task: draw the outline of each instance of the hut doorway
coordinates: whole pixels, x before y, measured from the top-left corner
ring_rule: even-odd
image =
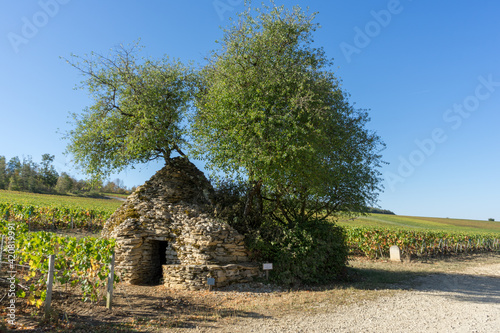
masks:
[[[167,241],[156,240],[152,240],[152,258],[153,268],[151,274],[150,280],[152,284],[163,284],[162,277],[163,277],[162,266],[167,263],[166,252],[169,242]]]

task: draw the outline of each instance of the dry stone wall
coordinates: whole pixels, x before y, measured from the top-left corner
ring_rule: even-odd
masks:
[[[163,276],[165,280],[164,285],[170,288],[197,290],[206,288],[208,278],[215,278],[215,287],[222,287],[234,283],[243,283],[252,281],[253,277],[259,274],[259,269],[256,265],[242,264],[229,264],[225,265],[163,265]]]
[[[244,245],[244,237],[226,223],[211,216],[213,189],[201,171],[185,158],[175,158],[142,186],[129,196],[127,200],[110,218],[105,225],[102,236],[116,238],[116,269],[122,280],[134,284],[156,283],[161,278],[166,286],[179,288],[194,289],[206,288],[206,277],[215,277],[217,287],[231,283],[249,281],[259,273],[259,269],[249,261],[247,251]]]

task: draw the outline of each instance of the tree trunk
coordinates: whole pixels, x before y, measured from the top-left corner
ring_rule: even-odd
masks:
[[[259,220],[259,224],[262,216],[263,210],[262,194],[261,193],[262,181],[253,181],[253,185],[248,191],[247,198],[245,206],[244,215],[245,218],[249,218],[253,211],[254,205],[254,199],[258,202],[256,203],[257,213],[257,219]]]

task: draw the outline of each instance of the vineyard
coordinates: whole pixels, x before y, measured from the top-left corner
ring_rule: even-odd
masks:
[[[87,230],[99,232],[108,218],[121,203],[120,201],[59,196],[36,195],[4,191],[0,191],[0,233],[3,238],[1,257],[0,277],[7,278],[6,272],[12,269],[11,264],[15,264],[15,295],[27,308],[40,308],[46,300],[47,276],[49,268],[49,254],[55,254],[55,271],[54,278],[59,290],[70,291],[86,302],[99,303],[105,299],[105,286],[112,254],[114,250],[114,241],[103,239],[97,236],[79,238],[61,235],[52,231]],[[372,214],[358,219],[337,222],[346,230],[346,236],[351,255],[364,256],[371,258],[388,258],[391,245],[399,245],[403,255],[423,258],[466,253],[474,253],[500,251],[500,223],[496,222],[409,217]],[[15,261],[11,259],[10,254],[15,254]],[[115,275],[115,283],[119,279]]]
[[[383,214],[369,214],[369,215],[347,220],[339,220],[338,224],[345,227],[353,227],[388,228],[436,231],[445,231],[449,233],[495,233],[500,234],[500,222],[488,221],[447,218],[418,217],[412,216],[391,215]]]
[[[352,254],[367,256],[373,258],[388,256],[390,245],[399,245],[403,252],[410,255],[425,256],[432,256],[438,254],[490,251],[499,251],[500,223],[496,222],[399,216],[395,215],[371,214],[370,215],[347,221],[340,220],[338,224],[345,228],[349,247]],[[7,221],[17,222],[29,231],[44,230],[65,230],[72,229],[99,232],[106,221],[121,202],[116,200],[97,199],[50,195],[45,195],[7,191],[0,191],[0,217]]]
[[[72,208],[54,205],[48,206],[40,206],[4,203],[0,202],[0,217],[9,220],[25,224],[29,231],[37,230],[64,229],[80,229],[92,231],[97,231],[101,230],[105,222],[111,214],[109,211],[104,210],[92,209]]]
[[[55,281],[65,288],[80,287],[83,301],[99,302],[103,296],[103,287],[109,271],[109,265],[114,247],[114,241],[89,237],[78,239],[66,236],[60,236],[53,233],[44,231],[34,232],[28,232],[26,224],[13,221],[0,220],[0,226],[1,234],[5,236],[2,243],[3,249],[2,264],[8,267],[10,271],[15,271],[16,297],[26,299],[28,305],[39,307],[43,304],[46,296],[46,279],[49,267],[48,258],[50,254],[55,254]]]
[[[500,251],[500,234],[477,234],[451,233],[435,231],[420,231],[405,229],[373,228],[367,227],[346,227],[347,235],[347,240],[351,253],[355,255],[361,255],[373,258],[378,258],[389,257],[389,249],[392,245],[396,245],[401,249],[401,253],[405,256],[428,257],[433,257],[439,255],[447,255],[463,253],[475,253],[495,251]]]
[[[73,208],[80,208],[84,210],[98,210],[107,211],[111,213],[119,207],[122,202],[115,200],[81,197],[66,195],[59,195],[41,194],[22,192],[0,190],[0,202],[13,204],[30,205],[46,207],[53,206]]]
[[[122,202],[114,200],[83,198],[66,196],[46,195],[6,191],[0,191],[0,218],[26,224],[29,231],[35,230],[76,229],[94,231],[100,231],[106,221],[112,213]]]
[[[346,229],[347,239],[351,254],[366,256],[372,258],[388,257],[390,245],[399,245],[403,255],[421,257],[426,257],[440,255],[447,255],[463,253],[472,253],[496,251],[500,251],[500,223],[496,222],[458,219],[420,217],[374,214],[349,220],[342,220],[337,223]]]

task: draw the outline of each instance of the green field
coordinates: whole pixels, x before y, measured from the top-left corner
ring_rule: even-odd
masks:
[[[417,217],[382,214],[370,214],[367,216],[355,218],[352,220],[341,220],[337,223],[342,226],[376,227],[421,230],[425,230],[467,233],[500,233],[500,222],[473,220],[443,218]]]
[[[343,219],[339,220],[338,224],[342,226],[353,227],[388,228],[418,230],[441,231],[457,233],[500,233],[500,222],[444,218],[418,217],[383,214],[369,214],[369,215],[347,220]],[[42,206],[62,206],[70,208],[102,210],[109,212],[110,214],[116,210],[123,202],[115,199],[101,199],[63,195],[33,194],[35,193],[20,192],[0,190],[0,202],[15,204]]]
[[[116,197],[125,199],[131,194],[126,194],[110,193],[103,193],[104,196],[112,197]]]
[[[115,199],[101,199],[64,195],[59,195],[41,194],[22,192],[0,190],[0,202],[16,204],[40,206],[63,206],[69,208],[77,208],[90,209],[105,210],[111,213],[115,211],[123,202]]]

